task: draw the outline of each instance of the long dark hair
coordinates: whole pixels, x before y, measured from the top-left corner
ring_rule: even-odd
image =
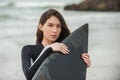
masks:
[[[67,37],[70,33],[70,32],[67,26],[63,17],[57,10],[53,9],[50,9],[48,10],[42,14],[41,18],[40,18],[38,26],[36,35],[37,39],[36,40],[36,44],[38,44],[42,42],[43,37],[43,33],[39,28],[39,24],[40,24],[44,25],[47,20],[48,19],[52,16],[53,16],[57,17],[60,21],[61,23],[61,27],[62,29],[60,34],[57,40],[56,41],[56,42],[60,42]]]

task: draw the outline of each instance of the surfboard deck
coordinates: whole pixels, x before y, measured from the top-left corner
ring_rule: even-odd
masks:
[[[41,65],[32,80],[85,80],[86,78],[86,65],[83,60],[81,56],[82,53],[87,53],[88,51],[88,24],[85,24],[83,25],[74,31],[64,40],[61,42],[67,45],[70,51],[71,52],[67,55],[62,54],[58,52],[54,53],[52,53],[49,57],[48,56],[45,60]]]

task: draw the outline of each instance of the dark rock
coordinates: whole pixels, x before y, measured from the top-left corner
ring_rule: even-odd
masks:
[[[74,4],[70,5],[64,7],[65,10],[88,10],[92,11],[90,10],[99,11],[120,11],[120,0],[86,0],[78,4]]]

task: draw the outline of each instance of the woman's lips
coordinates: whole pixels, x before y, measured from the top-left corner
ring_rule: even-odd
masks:
[[[55,38],[58,36],[56,35],[50,35]]]

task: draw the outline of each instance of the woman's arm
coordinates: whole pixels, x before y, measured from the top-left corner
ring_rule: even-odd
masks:
[[[31,55],[29,54],[32,54],[31,51],[30,47],[26,46],[24,48],[23,46],[22,53],[22,65],[23,71],[27,79],[27,80],[31,80],[34,75],[41,64],[46,58],[47,57],[50,55],[48,54],[52,52],[52,48],[50,47],[44,48],[38,57],[31,66]]]

